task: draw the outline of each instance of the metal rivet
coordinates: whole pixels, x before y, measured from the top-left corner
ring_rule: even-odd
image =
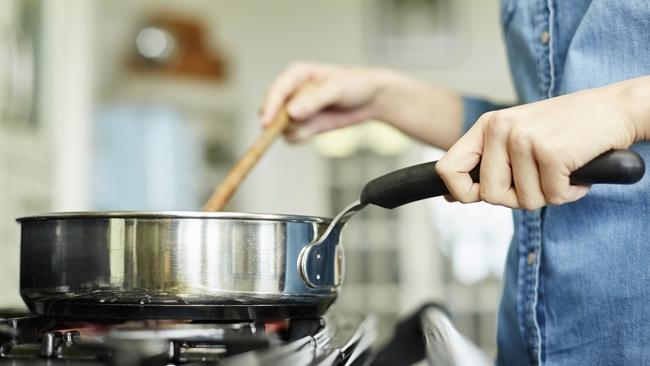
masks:
[[[317,253],[316,258],[318,260],[322,259],[321,258],[321,257],[320,253]]]
[[[541,33],[540,38],[541,43],[544,45],[548,44],[550,40],[550,36],[549,32],[545,31]]]
[[[321,277],[320,274],[316,274],[316,279],[319,280],[320,280]]]
[[[536,253],[533,251],[532,251],[528,253],[527,257],[527,261],[528,265],[532,265],[535,261],[536,257]]]

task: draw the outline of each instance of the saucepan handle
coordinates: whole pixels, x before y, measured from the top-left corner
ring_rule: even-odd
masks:
[[[405,204],[424,199],[449,194],[446,186],[435,170],[436,161],[400,169],[377,178],[366,184],[362,191],[360,199],[362,204],[371,204],[385,208],[391,209]],[[575,185],[606,184],[632,184],[638,182],[643,176],[645,172],[645,164],[640,155],[630,150],[611,150],[597,157],[571,174],[571,183]],[[475,182],[479,182],[480,166],[477,166],[470,174]]]

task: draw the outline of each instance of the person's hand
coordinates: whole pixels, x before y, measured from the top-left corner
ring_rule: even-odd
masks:
[[[619,83],[612,86],[585,91],[538,102],[487,113],[481,117],[469,131],[456,142],[436,165],[436,170],[447,186],[453,198],[464,203],[481,201],[513,208],[538,209],[548,204],[557,205],[578,200],[588,193],[590,187],[569,185],[569,177],[571,173],[602,153],[612,149],[626,148],[640,138],[637,125],[626,103],[629,99]],[[468,173],[480,162],[480,183],[473,183]]]
[[[286,102],[288,114],[295,123],[290,124],[284,134],[289,142],[298,142],[303,141],[318,133],[351,125],[355,123],[376,117],[377,97],[380,91],[382,76],[387,71],[366,67],[358,67],[313,63],[298,62],[293,64],[277,78],[270,88],[261,110],[263,124],[268,125]],[[309,83],[313,86],[304,90],[299,88],[305,83]]]
[[[454,92],[430,86],[404,74],[390,69],[355,66],[347,66],[300,62],[291,65],[271,86],[261,109],[263,125],[268,125],[287,102],[289,115],[293,121],[284,132],[288,142],[298,142],[303,141],[318,133],[351,125],[369,119],[376,119],[387,123],[408,135],[425,143],[447,149],[460,135],[462,120],[462,104],[460,96]],[[310,84],[308,88],[301,88],[306,83]]]

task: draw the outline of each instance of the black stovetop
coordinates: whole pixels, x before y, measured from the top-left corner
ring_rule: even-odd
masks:
[[[12,312],[0,312],[0,365],[145,365],[149,366],[168,365],[361,365],[370,358],[370,346],[375,337],[375,323],[373,318],[329,315],[323,318],[240,322],[235,323],[162,320],[116,321],[92,321],[57,319]]]

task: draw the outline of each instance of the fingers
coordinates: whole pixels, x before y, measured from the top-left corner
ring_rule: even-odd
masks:
[[[532,144],[528,135],[515,127],[510,135],[508,143],[509,149],[509,153],[511,160],[513,180],[517,196],[519,207],[529,210],[533,210],[543,207],[547,202],[542,187],[540,179],[540,174],[538,170],[538,165],[532,149]]]
[[[318,69],[317,65],[308,63],[294,63],[280,76],[276,80],[269,89],[268,93],[262,108],[262,123],[267,126],[280,110],[286,101],[298,87],[311,78],[316,78],[318,73]]]
[[[368,119],[369,112],[367,108],[363,108],[355,111],[327,111],[321,112],[314,116],[300,123],[294,123],[290,124],[285,131],[285,137],[288,142],[295,143],[303,142],[317,134],[346,126]]]
[[[296,120],[304,120],[319,112],[329,106],[336,103],[340,97],[341,93],[341,87],[337,80],[329,80],[314,88],[310,88],[300,93],[293,98],[287,107],[289,115]]]
[[[554,160],[558,155],[548,148],[549,142],[539,143],[544,133],[529,127],[522,128],[513,115],[488,113],[481,117],[469,131],[457,141],[436,165],[436,170],[454,198],[463,203],[475,202],[480,200],[493,204],[514,208],[521,208],[532,210],[540,208],[548,204],[561,204],[575,201],[585,196],[589,192],[589,187],[570,185],[570,172],[560,160]],[[480,184],[474,183],[468,173],[480,162],[481,166]]]
[[[572,186],[569,181],[573,171],[604,152],[617,147],[626,147],[635,141],[624,122],[628,116],[616,108],[611,108],[610,99],[612,95],[600,88],[492,112],[482,116],[468,132],[455,143],[437,165],[436,169],[455,198],[462,202],[471,202],[481,199],[493,203],[532,210],[548,205],[559,205],[575,201],[585,196],[591,188],[584,186]],[[467,173],[481,159],[480,189],[471,180]]]
[[[548,204],[558,205],[576,201],[585,196],[590,190],[590,186],[574,186],[570,185],[570,171],[564,169],[556,162],[549,161],[542,158],[539,164],[539,173],[543,192],[545,200]]]
[[[510,207],[518,207],[518,202],[517,192],[512,186],[512,174],[508,149],[508,142],[512,121],[505,118],[498,118],[498,114],[495,113],[486,115],[484,134],[484,146],[482,156],[480,178],[480,196],[481,200],[492,204]]]
[[[468,132],[459,139],[436,164],[436,171],[442,179],[453,197],[463,203],[476,202],[480,200],[479,183],[474,183],[469,173],[480,161],[483,148],[483,132],[486,119],[482,116]]]

